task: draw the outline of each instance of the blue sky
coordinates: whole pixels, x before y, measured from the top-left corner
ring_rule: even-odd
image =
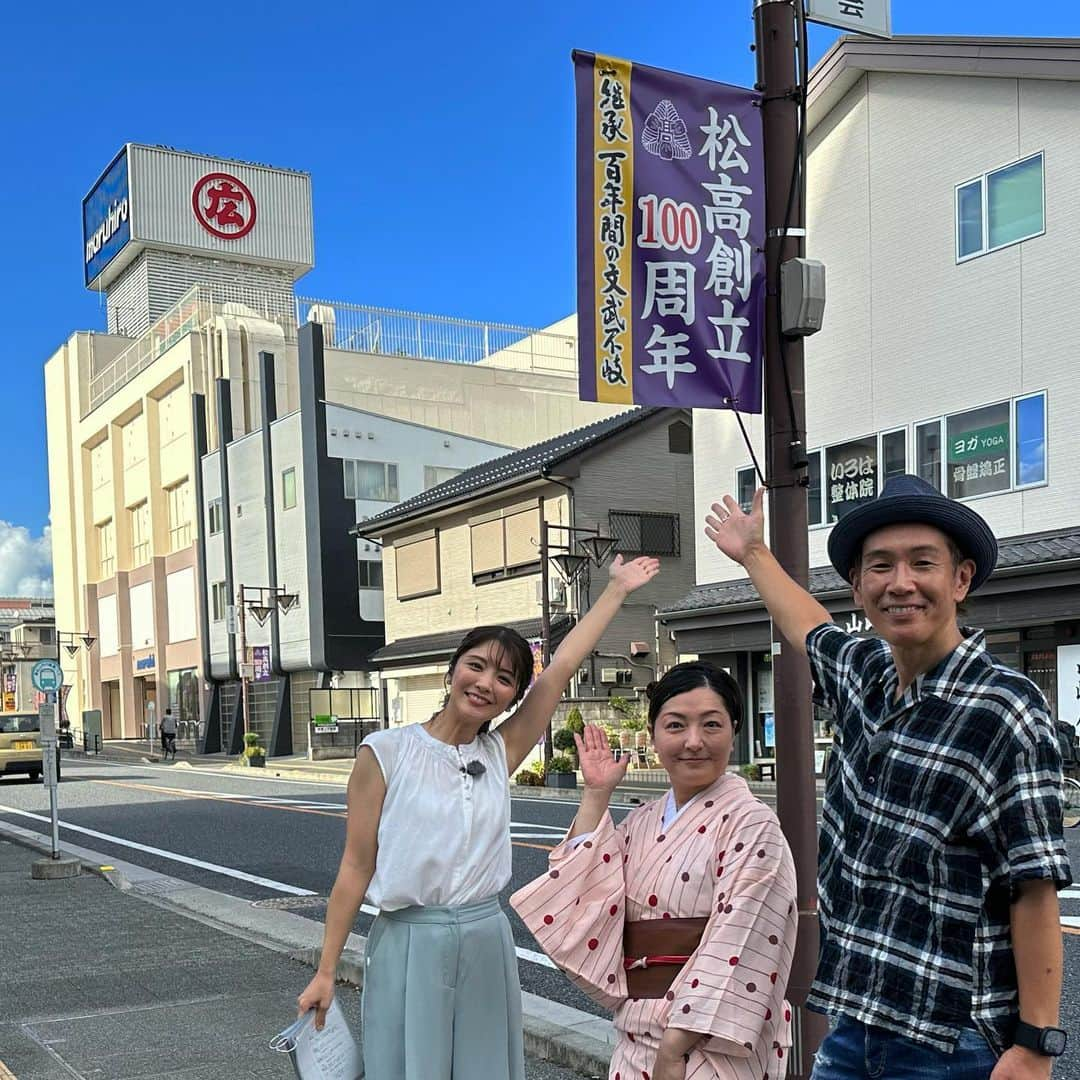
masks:
[[[4,383],[3,484],[0,488],[0,593],[47,576],[47,558],[34,542],[49,522],[42,364],[72,331],[105,325],[97,298],[81,286],[80,199],[124,141],[142,141],[301,169],[313,174],[317,266],[300,284],[305,295],[525,325],[545,325],[573,311],[574,272],[571,48],[593,50],[733,83],[753,83],[751,0],[685,0],[677,6],[634,0],[618,5],[587,2],[437,5],[423,0],[400,0],[393,4],[249,2],[93,8],[62,2],[12,5],[5,15],[5,55],[0,70],[5,166],[0,174],[6,255],[0,263],[0,290],[8,313],[0,360]],[[1080,13],[1070,5],[892,0],[895,33],[1080,36]],[[819,58],[836,34],[816,26],[811,33],[811,60]]]

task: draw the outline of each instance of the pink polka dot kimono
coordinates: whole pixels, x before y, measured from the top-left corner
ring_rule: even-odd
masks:
[[[548,873],[512,895],[511,902],[545,951],[584,993],[614,1011],[614,1025],[619,1035],[610,1066],[610,1080],[649,1080],[662,1035],[669,1025],[702,1035],[688,1057],[686,1080],[773,1080],[786,1074],[791,1037],[791,1010],[784,997],[796,937],[795,874],[792,858],[774,813],[753,797],[743,779],[729,774],[693,798],[665,831],[663,824],[664,798],[636,809],[616,828],[607,814],[591,838],[575,848],[565,842],[551,853]],[[629,998],[624,967],[623,932],[625,920],[707,917],[701,942],[662,999]]]

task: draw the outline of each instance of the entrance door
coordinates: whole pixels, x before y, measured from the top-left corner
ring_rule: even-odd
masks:
[[[156,697],[156,684],[151,678],[136,678],[136,700],[138,711],[136,737],[145,738],[149,737],[152,741],[157,738],[157,725],[159,720]]]
[[[105,683],[103,698],[102,739],[117,739],[122,737],[121,720],[121,703],[119,682],[113,682]]]

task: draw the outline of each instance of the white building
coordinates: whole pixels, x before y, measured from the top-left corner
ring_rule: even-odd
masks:
[[[807,446],[810,451],[810,559],[812,586],[841,621],[857,627],[850,591],[828,567],[826,544],[832,523],[852,506],[876,494],[889,474],[916,472],[956,498],[973,500],[1002,542],[1001,569],[972,601],[969,620],[986,628],[993,652],[1034,679],[1056,707],[1059,687],[1080,637],[1080,473],[1071,462],[1080,382],[1062,339],[1080,292],[1068,269],[1080,239],[1080,148],[1073,119],[1080,107],[1080,41],[937,38],[843,38],[813,70],[809,95],[808,255],[826,262],[829,287],[824,329],[806,342]],[[662,617],[684,653],[711,656],[737,666],[758,715],[742,749],[744,759],[771,757],[764,720],[772,711],[768,618],[740,568],[720,555],[697,528],[697,589]],[[725,491],[747,500],[754,486],[750,455],[731,416],[702,411],[695,415],[695,487],[701,513]],[[763,460],[761,417],[749,423],[758,459]]]

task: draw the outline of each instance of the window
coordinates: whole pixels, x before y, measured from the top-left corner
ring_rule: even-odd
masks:
[[[825,493],[827,514],[826,521],[832,524],[856,507],[870,501],[877,496],[878,457],[878,439],[875,434],[826,448],[825,456],[828,485]]]
[[[286,510],[294,508],[297,504],[296,481],[296,473],[295,468],[290,468],[282,472],[281,479],[282,509]]]
[[[131,566],[137,566],[147,563],[150,558],[151,526],[150,519],[150,509],[147,500],[128,509],[131,550]]]
[[[217,535],[222,532],[223,524],[223,510],[221,498],[215,498],[208,503],[208,531],[209,535]]]
[[[906,454],[907,432],[905,428],[880,434],[879,460],[881,471],[881,487],[892,477],[906,473]]]
[[[186,480],[166,490],[166,497],[169,533],[169,550],[173,553],[191,545],[190,496],[190,485]]]
[[[99,575],[101,579],[107,579],[115,573],[115,529],[113,519],[108,520],[96,526],[97,543],[99,563]]]
[[[469,521],[473,580],[479,582],[537,572],[539,565],[539,547],[540,529],[539,506],[534,503],[505,508],[499,512]]]
[[[940,421],[934,421],[916,425],[916,460],[917,474],[925,481],[933,485],[936,489],[941,490],[941,429]]]
[[[1040,152],[956,186],[956,257],[959,262],[1041,234],[1045,231],[1044,211],[1043,156]]]
[[[173,714],[177,721],[191,725],[181,737],[194,737],[199,718],[199,682],[196,669],[195,668],[167,671],[168,706],[172,708]]]
[[[1015,486],[1022,487],[1045,483],[1047,479],[1046,458],[1046,395],[1041,393],[1015,401],[1015,439],[1016,451]]]
[[[736,498],[741,509],[746,513],[750,512],[753,496],[757,486],[757,476],[755,466],[751,466],[738,469],[736,479]]]
[[[807,493],[808,505],[808,525],[812,527],[822,525],[824,518],[821,456],[821,450],[816,450],[808,453],[808,475],[809,481]]]
[[[679,556],[680,552],[680,520],[678,515],[658,513],[609,511],[610,534],[618,541],[616,550],[625,555]]]
[[[455,468],[424,465],[424,490],[426,491],[459,475],[462,470]]]
[[[692,454],[692,430],[690,425],[683,421],[677,421],[668,426],[668,434],[669,452],[673,454]]]
[[[359,559],[358,564],[359,588],[383,589],[383,568],[380,560]]]
[[[345,498],[395,502],[399,501],[398,486],[398,472],[396,464],[366,461],[344,460],[344,470]]]
[[[398,600],[411,599],[438,593],[441,587],[438,532],[434,530],[419,536],[395,543],[394,548],[396,582]]]
[[[918,474],[953,499],[964,499],[1045,484],[1047,480],[1046,435],[1046,394],[1041,392],[916,424],[916,449]]]
[[[229,601],[228,595],[225,582],[221,581],[212,583],[211,590],[212,621],[219,622],[224,620]]]

